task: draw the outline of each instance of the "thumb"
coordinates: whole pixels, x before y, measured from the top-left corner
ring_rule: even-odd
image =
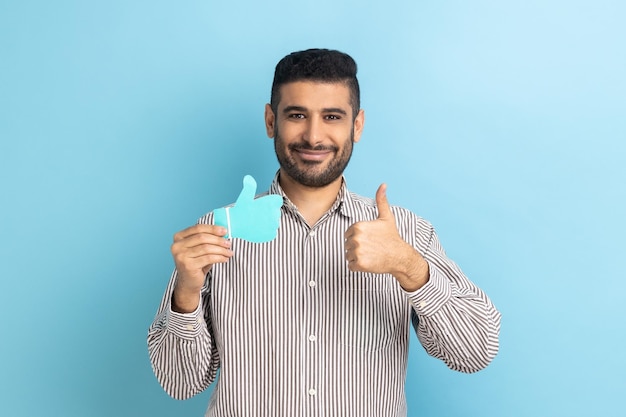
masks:
[[[240,204],[245,204],[252,201],[256,193],[257,184],[253,177],[247,174],[243,179],[243,188],[235,204],[237,206]]]
[[[387,198],[386,194],[386,190],[387,186],[383,182],[379,187],[376,193],[376,203],[378,210],[378,219],[385,220],[394,218],[389,204]]]

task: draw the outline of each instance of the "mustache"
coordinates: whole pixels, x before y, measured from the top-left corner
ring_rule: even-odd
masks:
[[[325,146],[321,145],[313,146],[305,142],[301,143],[294,143],[287,146],[292,151],[304,150],[313,151],[329,151],[336,152],[340,149],[335,146]]]

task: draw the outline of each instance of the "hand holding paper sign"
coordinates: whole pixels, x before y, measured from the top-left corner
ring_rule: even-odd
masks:
[[[267,195],[256,199],[254,198],[257,186],[256,182],[252,176],[246,175],[243,180],[243,188],[234,206],[230,207],[221,208],[214,210],[214,224],[225,227],[228,231],[226,237],[240,238],[255,243],[261,243],[273,240],[276,236],[280,223],[281,207],[283,203],[283,198],[278,195]]]

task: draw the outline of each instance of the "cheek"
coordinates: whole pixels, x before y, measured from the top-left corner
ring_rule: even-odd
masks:
[[[291,142],[295,140],[301,136],[303,132],[303,128],[297,124],[289,123],[284,123],[276,128],[278,128],[274,133],[279,134],[283,142]]]

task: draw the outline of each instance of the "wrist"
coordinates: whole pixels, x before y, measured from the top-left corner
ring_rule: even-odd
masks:
[[[392,273],[403,289],[408,292],[413,292],[418,290],[424,286],[429,280],[429,268],[428,264],[418,251],[417,252],[414,248],[407,244],[407,250],[398,263],[398,269]]]
[[[172,297],[171,302],[171,307],[172,311],[179,313],[191,313],[197,310],[200,301],[200,292],[192,291],[194,292],[186,291],[175,287]]]

